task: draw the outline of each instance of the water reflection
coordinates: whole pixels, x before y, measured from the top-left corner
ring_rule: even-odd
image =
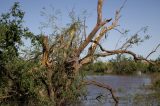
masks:
[[[122,76],[112,75],[108,75],[106,76],[87,76],[87,80],[93,80],[104,83],[104,84],[108,84],[117,91],[116,92],[115,94],[119,97],[119,102],[118,106],[135,106],[133,105],[141,106],[145,106],[146,103],[148,106],[158,106],[156,103],[155,98],[150,99],[153,100],[148,103],[147,103],[146,96],[148,94],[155,92],[147,87],[151,85],[151,80],[149,76]],[[93,85],[87,85],[87,94],[82,103],[81,104],[81,105],[86,106],[115,106],[115,103],[111,96],[110,92],[106,91],[107,90]],[[141,101],[140,99],[140,97],[142,98]],[[136,100],[136,99],[138,96],[138,99]],[[139,100],[139,101],[136,101]]]

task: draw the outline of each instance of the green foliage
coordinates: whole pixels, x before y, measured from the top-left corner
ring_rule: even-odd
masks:
[[[153,88],[157,89],[159,92],[160,86],[160,73],[156,72],[156,73],[151,74],[151,79],[153,86]]]
[[[136,63],[135,62],[130,59],[132,58],[127,58],[124,56],[118,55],[116,59],[114,59],[110,60],[111,69],[114,73],[121,74],[131,74],[135,73],[136,69],[137,71]]]
[[[23,44],[22,39],[23,38],[27,38],[33,36],[28,30],[28,28],[24,27],[23,26],[23,22],[24,12],[20,9],[19,4],[17,1],[12,7],[9,12],[1,14],[0,19],[0,57],[1,61],[0,64],[1,66],[7,63],[13,59],[14,59],[15,56],[18,56],[18,52],[19,46]]]
[[[38,90],[34,89],[39,87],[40,90],[42,86],[38,78],[41,76],[40,70],[39,68],[39,73],[34,74],[29,72],[35,67],[38,67],[39,65],[40,64],[35,61],[27,61],[22,58],[20,58],[19,53],[19,49],[23,44],[22,38],[32,38],[33,34],[27,30],[29,29],[25,27],[23,27],[23,22],[24,12],[21,10],[18,2],[16,2],[12,7],[9,12],[5,13],[3,13],[0,17],[0,98],[0,103],[6,103],[14,101],[27,102],[34,97],[36,99],[38,99],[37,93],[36,93]],[[3,99],[2,100],[3,97],[7,97]]]
[[[154,84],[155,87],[160,89],[160,80],[157,80]]]
[[[107,69],[107,67],[105,63],[99,61],[99,62],[94,63],[92,66],[94,68],[92,68],[94,72],[105,72]]]
[[[152,72],[150,73],[156,72],[160,72],[160,64],[152,65],[154,64],[149,64],[148,68],[148,72]]]
[[[155,62],[156,62],[155,66],[154,64],[149,64],[148,67],[148,72],[152,72],[150,73],[156,72],[160,72],[160,57],[158,57]]]
[[[158,63],[154,65],[155,64],[151,64],[141,61],[135,62],[132,58],[128,58],[124,56],[126,55],[118,55],[116,59],[111,59],[108,64],[109,71],[110,70],[114,71],[113,72],[113,73],[120,74],[134,74],[138,71],[141,71],[143,73],[147,73],[160,72],[160,67]]]
[[[97,62],[89,64],[81,68],[83,69],[80,70],[84,70],[88,72],[89,73],[93,73],[98,72],[103,73],[111,71],[112,73],[119,74],[135,74],[139,71],[141,71],[143,73],[151,73],[160,72],[160,64],[158,59],[160,58],[155,59],[157,64],[150,64],[142,61],[138,61],[136,62],[131,58],[129,58],[124,55],[119,55],[114,59],[108,60],[110,61],[106,63],[102,62]]]
[[[58,104],[63,101],[63,103],[69,103],[77,100],[81,93],[81,86],[79,91],[78,89],[82,77],[76,76],[73,67],[73,57],[74,55],[80,40],[79,37],[81,32],[79,31],[82,26],[79,19],[75,20],[65,28],[63,28],[59,34],[57,32],[54,36],[54,40],[49,42],[49,46],[53,46],[54,50],[52,50],[52,54],[50,55],[50,59],[54,61],[51,67],[52,68],[42,65],[38,58],[33,59],[29,60],[26,60],[25,56],[20,57],[19,50],[20,46],[23,45],[23,38],[30,38],[34,42],[33,47],[38,48],[39,46],[43,46],[43,36],[38,36],[34,37],[33,34],[28,31],[28,28],[23,27],[23,22],[24,12],[20,9],[19,5],[20,4],[16,2],[13,6],[8,13],[2,14],[0,17],[0,60],[1,58],[0,65],[0,103],[5,104],[12,104],[9,102],[17,102],[17,105],[23,104],[38,105],[49,105]],[[99,62],[96,66],[98,71],[102,71],[101,67],[103,66]],[[37,48],[33,50],[33,55],[36,55]],[[54,91],[54,96],[49,92],[52,90]],[[71,60],[71,62],[67,62]]]
[[[88,71],[89,73],[93,73],[91,72],[96,73],[103,73],[107,71],[108,69],[107,64],[103,62],[99,61],[98,62],[92,63],[85,66],[80,70]]]
[[[0,46],[2,52],[6,50],[8,50],[9,53],[15,52],[17,54],[18,45],[22,45],[23,43],[22,41],[22,37],[29,37],[31,35],[29,31],[28,33],[28,28],[24,28],[23,26],[23,22],[24,12],[20,9],[19,4],[17,1],[12,7],[8,13],[3,13],[0,17]]]
[[[17,101],[17,105],[25,105],[23,104],[32,105],[36,105],[40,106],[47,105],[67,105],[76,102],[79,98],[84,92],[83,86],[81,86],[82,82],[81,82],[85,74],[83,73],[79,73],[77,67],[79,67],[79,57],[76,56],[75,51],[77,51],[79,45],[82,43],[83,39],[79,39],[84,35],[82,31],[84,26],[82,21],[78,18],[75,18],[74,13],[70,14],[71,16],[71,23],[64,28],[59,28],[55,24],[53,19],[53,25],[56,31],[49,37],[49,41],[44,44],[44,36],[40,35],[35,37],[27,28],[23,26],[23,22],[24,12],[20,8],[19,3],[16,2],[12,7],[9,12],[5,13],[0,16],[0,104],[10,104]],[[115,73],[132,73],[138,70],[144,70],[146,67],[146,65],[141,63],[136,63],[131,59],[126,58],[122,56],[118,56],[116,60],[111,60],[110,63],[96,62],[92,64],[86,66],[81,70],[91,71],[97,73],[103,73],[111,68]],[[20,47],[24,45],[23,38],[31,39],[33,50],[29,51],[22,55],[20,55]],[[159,70],[159,66],[155,67],[150,65],[150,70]],[[45,63],[41,62],[43,56],[46,60]],[[47,51],[47,49],[46,44],[50,48]],[[135,44],[139,41],[134,41]],[[29,59],[25,57],[28,55]]]

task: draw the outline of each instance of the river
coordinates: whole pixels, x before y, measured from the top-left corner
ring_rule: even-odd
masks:
[[[160,105],[154,97],[153,98],[149,98],[147,95],[154,93],[156,92],[148,87],[152,86],[151,85],[151,81],[150,77],[145,75],[139,76],[128,76],[110,75],[99,76],[97,75],[93,75],[91,76],[87,76],[87,80],[94,80],[100,82],[104,84],[110,85],[114,90],[115,88],[115,93],[119,100],[118,106],[160,106]],[[115,106],[115,103],[111,96],[110,92],[105,89],[98,87],[94,85],[87,85],[87,93],[85,97],[83,99],[81,105],[84,106]]]

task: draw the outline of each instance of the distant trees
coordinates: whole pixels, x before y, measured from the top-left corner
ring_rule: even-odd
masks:
[[[138,71],[141,71],[143,73],[147,73],[145,74],[160,72],[160,63],[159,65],[158,60],[159,58],[156,59],[157,64],[145,63],[147,62],[142,61],[134,62],[136,61],[132,59],[134,58],[128,57],[125,56],[127,55],[118,55],[114,58],[113,58],[106,62],[98,61],[95,62],[84,66],[81,70],[85,71],[89,74],[99,74],[97,73],[105,74],[109,73],[114,74],[119,74],[121,75],[126,74],[130,74],[132,75],[137,74]]]
[[[98,61],[94,63],[91,63],[82,67],[81,70],[84,71],[85,71],[92,74],[97,74],[95,73],[99,74],[98,73],[106,74],[104,73],[108,71],[108,67],[107,63],[100,61]]]
[[[158,64],[145,63],[147,62],[141,61],[135,62],[132,58],[128,58],[124,55],[121,55],[120,58],[112,59],[110,60],[108,64],[110,64],[110,70],[114,71],[113,72],[113,73],[122,74],[136,74],[137,71],[141,71],[143,73],[147,73],[160,72],[159,68],[160,70],[159,64],[160,66],[160,64],[156,63]]]
[[[142,39],[139,37],[138,32],[125,42],[119,49],[113,50],[107,50],[103,48],[100,42],[103,38],[105,34],[117,27],[120,16],[121,9],[123,8],[123,4],[120,9],[116,11],[114,19],[103,19],[102,12],[103,0],[98,0],[97,9],[97,18],[96,23],[91,32],[87,35],[85,31],[85,21],[71,14],[71,23],[66,26],[67,27],[62,28],[55,25],[54,30],[52,36],[46,36],[41,34],[36,36],[29,32],[27,28],[24,28],[22,23],[23,21],[24,12],[19,8],[19,4],[17,3],[14,4],[9,13],[1,15],[0,20],[0,59],[1,57],[0,66],[1,70],[0,79],[0,102],[4,103],[10,101],[22,101],[30,105],[34,105],[34,103],[41,105],[65,105],[70,104],[76,101],[82,94],[82,90],[83,84],[93,84],[107,89],[111,92],[112,96],[116,103],[118,103],[118,99],[114,96],[113,90],[110,86],[101,84],[100,82],[90,81],[84,81],[80,74],[80,70],[83,66],[92,62],[99,57],[104,57],[113,55],[118,54],[128,54],[132,56],[136,61],[141,60],[146,61],[150,63],[155,63],[147,59],[153,52],[148,55],[147,58],[140,57],[131,51],[126,50],[133,45],[143,41],[143,40],[148,38],[147,36]],[[20,56],[19,48],[23,43],[22,38],[29,38],[32,42],[32,50],[23,52]],[[82,55],[84,50],[88,51],[86,55]],[[98,53],[95,50],[100,49]],[[154,51],[159,47],[158,45]]]

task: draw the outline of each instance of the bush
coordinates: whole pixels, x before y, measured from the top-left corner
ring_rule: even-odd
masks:
[[[151,80],[154,88],[159,89],[160,89],[160,73],[153,73],[151,76]]]
[[[140,71],[144,73],[147,73],[160,72],[160,64],[156,64],[156,65],[146,63],[142,61],[135,62],[132,58],[128,58],[123,55],[122,56],[115,58],[117,59],[112,59],[109,61],[109,65],[110,65],[109,69],[113,71],[113,73],[120,74],[133,74],[137,72],[138,71]]]
[[[117,57],[116,59],[112,59],[110,60],[111,70],[114,72],[112,73],[121,74],[131,74],[135,73],[135,72],[137,69],[136,63],[130,58],[126,58],[125,56],[120,56],[122,57]]]
[[[155,72],[160,72],[160,64],[152,65],[154,64],[149,64],[148,68],[148,72],[152,73]]]
[[[83,67],[82,67],[81,71],[82,70],[95,73],[103,73],[107,70],[108,70],[107,64],[103,62],[99,61],[98,62],[92,63],[87,65]]]
[[[151,73],[160,72],[160,64],[158,60],[156,60],[157,62],[157,64],[151,64],[141,61],[136,62],[131,58],[124,57],[126,56],[124,55],[121,56],[116,58],[117,59],[112,59],[107,63],[102,62],[100,61],[86,65],[81,69],[89,72],[95,72],[104,73],[106,71],[111,71],[112,73],[119,74],[134,74],[138,71],[141,71],[143,73]]]

